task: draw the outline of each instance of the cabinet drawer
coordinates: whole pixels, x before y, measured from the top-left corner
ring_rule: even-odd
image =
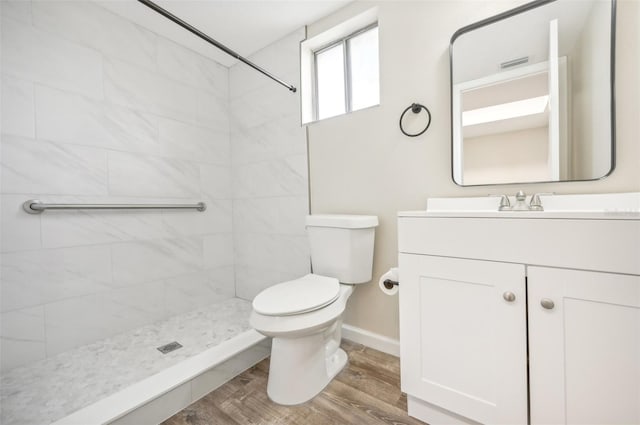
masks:
[[[398,223],[399,253],[412,253],[538,265],[633,274],[640,274],[640,220],[590,220],[502,218],[462,218],[420,217],[400,217]]]

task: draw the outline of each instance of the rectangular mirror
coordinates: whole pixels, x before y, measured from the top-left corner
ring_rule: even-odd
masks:
[[[569,181],[598,179],[610,174],[614,167],[614,114],[613,89],[615,37],[615,0],[539,0],[458,30],[452,37],[450,49],[452,112],[452,173],[454,181],[461,186],[520,183]]]

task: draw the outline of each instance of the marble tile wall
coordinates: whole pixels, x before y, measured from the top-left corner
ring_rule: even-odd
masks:
[[[242,64],[230,67],[230,120],[233,172],[233,213],[236,283],[237,296],[250,300],[264,288],[279,282],[296,278],[308,273],[310,269],[309,250],[305,233],[304,219],[308,212],[308,186],[306,132],[300,124],[299,93],[293,94],[285,88]],[[299,43],[305,36],[302,28],[259,52],[249,58],[280,78],[299,87]]]
[[[1,1],[1,27],[1,203],[1,366],[4,370],[50,356],[179,313],[234,296],[233,214],[231,155],[229,128],[229,70],[222,66],[87,1]],[[209,208],[203,213],[192,211],[70,211],[28,215],[21,210],[22,201],[33,198],[54,202],[119,202],[136,203],[205,201]],[[300,161],[303,149],[278,156],[282,171],[274,176],[270,193],[291,200],[306,193]],[[254,190],[244,168],[238,174],[243,199]],[[285,230],[285,214],[279,234],[295,239],[297,232]],[[244,93],[236,99],[236,110],[251,94]],[[280,129],[283,140],[294,136]],[[250,126],[240,134],[250,137]],[[266,163],[264,173],[276,164]],[[238,219],[249,220],[244,212]]]

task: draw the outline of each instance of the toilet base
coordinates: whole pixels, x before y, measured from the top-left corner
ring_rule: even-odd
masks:
[[[336,336],[340,338],[340,327],[336,326],[329,336],[326,331],[299,338],[273,338],[267,392],[270,399],[276,403],[284,405],[294,405],[304,403],[320,393],[345,366],[348,359],[347,353],[336,345]]]
[[[334,354],[334,355],[327,359],[327,371],[329,378],[329,382],[346,366],[348,359],[348,355],[343,349],[339,348]]]

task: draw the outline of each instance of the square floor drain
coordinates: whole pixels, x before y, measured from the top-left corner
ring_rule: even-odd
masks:
[[[167,354],[182,347],[182,345],[175,341],[164,345],[157,348],[161,353],[166,354]]]

